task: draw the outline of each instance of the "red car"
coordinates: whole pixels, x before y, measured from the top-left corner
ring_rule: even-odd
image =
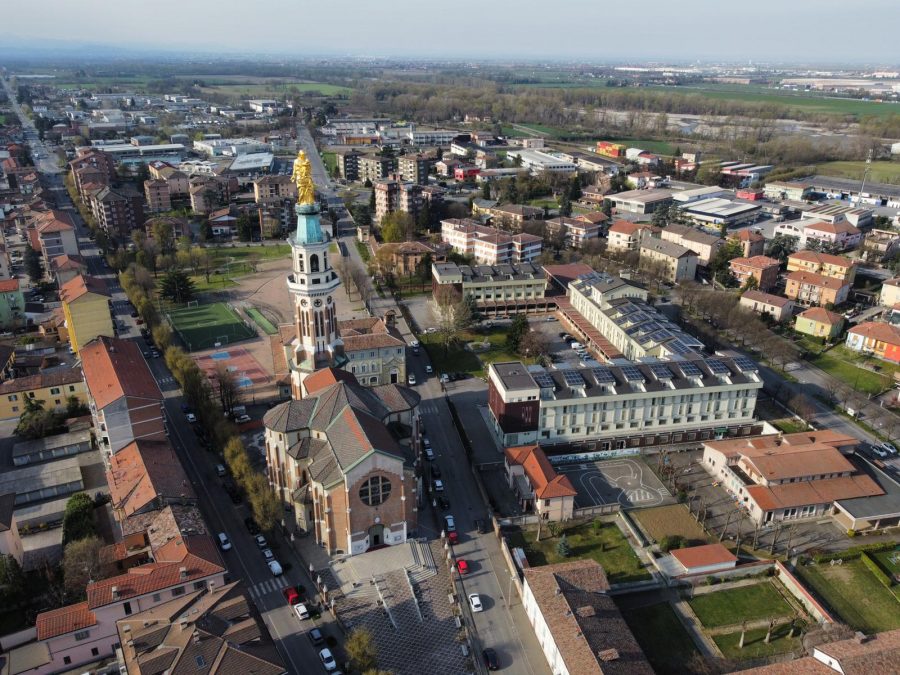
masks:
[[[448,540],[450,544],[455,545],[458,543],[458,536],[457,532],[453,531],[448,533],[447,534]]]
[[[469,566],[466,560],[460,558],[457,562],[457,567],[458,571],[461,575],[468,574],[469,570]]]
[[[289,586],[282,589],[283,594],[288,603],[292,606],[300,603],[301,599],[300,595],[297,590],[294,586]]]

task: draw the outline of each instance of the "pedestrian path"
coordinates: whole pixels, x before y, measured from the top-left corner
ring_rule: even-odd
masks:
[[[252,598],[256,600],[280,590],[285,586],[278,580],[274,579],[268,579],[249,587],[249,591]]]

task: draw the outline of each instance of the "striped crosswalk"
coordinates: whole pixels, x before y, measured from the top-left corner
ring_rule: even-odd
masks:
[[[249,588],[249,592],[254,599],[259,599],[271,593],[278,591],[282,588],[281,584],[275,579],[269,579],[254,585]]]

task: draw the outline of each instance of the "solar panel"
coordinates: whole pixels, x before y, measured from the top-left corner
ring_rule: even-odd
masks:
[[[582,387],[586,385],[584,378],[578,371],[572,370],[562,371],[565,379],[566,386],[571,387]]]
[[[611,371],[607,368],[594,368],[590,371],[598,383],[599,384],[615,384],[616,380]]]
[[[714,375],[726,375],[730,374],[730,369],[721,361],[717,359],[707,359],[706,364]]]
[[[622,366],[621,369],[622,374],[626,381],[630,382],[635,381],[643,381],[644,377],[640,369],[632,365],[627,366]]]
[[[669,367],[665,364],[659,363],[649,365],[653,374],[658,380],[668,380],[673,378],[673,374]]]
[[[686,378],[687,377],[701,377],[702,373],[698,367],[694,363],[688,362],[679,362],[678,366]]]
[[[741,372],[756,371],[760,370],[758,364],[748,357],[740,356],[733,359],[735,365]]]
[[[554,382],[551,376],[547,373],[540,373],[533,376],[535,380],[539,387],[544,388],[554,388]]]
[[[688,354],[692,353],[694,350],[679,339],[670,342],[666,344],[666,348],[675,354],[681,355]]]

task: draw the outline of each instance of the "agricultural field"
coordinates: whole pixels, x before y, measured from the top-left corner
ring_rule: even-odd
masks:
[[[293,81],[278,79],[270,82],[260,83],[244,83],[240,82],[217,84],[208,84],[200,89],[203,94],[217,94],[229,96],[240,96],[244,97],[255,96],[279,96],[288,93],[320,93],[326,96],[351,94],[352,90],[346,87],[323,83]]]
[[[816,172],[823,175],[833,176],[861,180],[864,174],[866,166],[865,161],[834,161],[816,165]],[[870,166],[868,181],[894,184],[900,184],[900,161],[874,161]]]
[[[662,155],[671,156],[675,154],[675,146],[670,142],[647,139],[619,138],[608,139],[604,138],[603,140],[609,140],[610,142],[623,144],[629,147],[636,147],[654,153]]]
[[[674,504],[665,506],[633,510],[628,514],[639,523],[644,532],[658,542],[666,536],[680,536],[686,541],[702,544],[708,542],[708,536],[700,525],[682,504]]]

